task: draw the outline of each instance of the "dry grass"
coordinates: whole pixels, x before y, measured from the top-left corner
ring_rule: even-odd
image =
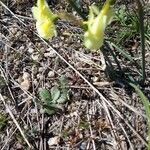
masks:
[[[130,88],[109,79],[105,74],[105,62],[103,56],[98,53],[92,53],[87,51],[81,44],[80,36],[83,32],[80,28],[68,23],[64,21],[59,21],[58,25],[59,35],[51,41],[45,41],[36,34],[35,29],[34,22],[31,15],[31,8],[34,2],[26,1],[7,1],[1,2],[0,9],[1,13],[0,20],[0,77],[0,87],[0,113],[7,117],[6,124],[0,132],[0,147],[2,150],[9,149],[36,149],[40,150],[57,149],[62,149],[66,150],[73,149],[78,149],[82,150],[91,149],[91,150],[102,149],[126,150],[131,149],[146,149],[147,141],[147,129],[145,113],[143,106],[138,97]],[[63,110],[53,115],[48,115],[43,112],[43,108],[40,102],[39,92],[41,88],[51,89],[51,87],[58,84],[58,80],[63,74],[68,78],[68,87],[70,91],[70,100],[63,105]],[[60,5],[56,1],[56,4],[50,5],[59,11]],[[149,94],[149,85],[144,91]],[[27,76],[25,85],[23,84],[25,75]],[[147,64],[150,55],[147,51]],[[147,67],[147,75],[150,72]],[[146,84],[150,83],[148,78]]]

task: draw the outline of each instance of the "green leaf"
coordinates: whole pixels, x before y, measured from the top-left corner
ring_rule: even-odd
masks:
[[[113,43],[109,43],[108,41],[109,44],[116,48],[117,51],[119,52],[126,58],[132,62],[134,62],[135,61],[133,57],[130,56],[130,54],[123,50]]]
[[[46,103],[50,103],[48,102],[52,101],[50,92],[48,92],[50,91],[46,89],[42,89],[39,94],[42,101],[42,102]]]
[[[66,78],[64,77],[66,76],[61,76],[59,80],[61,89],[61,95],[57,101],[58,104],[60,104],[64,103],[69,100],[68,91],[68,89],[66,88],[68,84],[68,82]]]
[[[0,113],[0,131],[2,131],[4,127],[5,127],[7,123],[7,119],[6,116]]]
[[[5,87],[6,85],[4,78],[1,76],[0,77],[0,85],[1,89]]]
[[[59,79],[60,85],[63,90],[65,87],[65,90],[68,83],[67,80],[65,76],[61,76]]]
[[[68,89],[66,88],[67,82],[66,78],[63,75],[61,78],[60,76],[59,83],[60,86],[58,87],[56,86],[52,87],[50,91],[46,89],[42,89],[39,94],[42,102],[43,102],[42,105],[44,109],[44,112],[50,115],[52,115],[58,112],[59,111],[63,110],[63,108],[61,104],[65,103],[68,99]]]
[[[89,127],[89,123],[85,121],[81,121],[79,125],[80,128],[83,129],[88,129]]]
[[[56,110],[45,109],[45,111],[48,115],[52,115],[56,113]]]
[[[66,102],[67,100],[68,102],[68,92],[64,92],[64,94],[63,92],[57,101],[58,104],[61,104]]]
[[[58,87],[55,86],[51,88],[51,93],[52,103],[56,103],[58,98],[60,97],[60,89],[59,91]]]
[[[150,102],[146,96],[144,94],[140,88],[136,85],[132,83],[128,83],[135,89],[136,92],[139,96],[145,108],[146,116],[147,116],[147,120],[148,124],[147,122],[148,126],[148,135],[149,139],[148,144],[148,150],[150,150]]]
[[[44,112],[48,114],[48,115],[52,115],[56,113],[58,111],[56,109],[52,107],[50,109],[50,106],[47,106],[47,108],[44,108]]]
[[[74,7],[74,9],[80,16],[83,20],[87,20],[87,18],[86,14],[82,12],[82,9],[80,4],[76,2],[80,2],[79,1],[69,0],[67,0],[72,7],[73,9]]]
[[[57,113],[57,112],[62,110],[62,106],[58,104],[49,104],[47,105],[43,105],[44,109],[44,113],[45,112],[50,115],[52,115],[56,113]]]

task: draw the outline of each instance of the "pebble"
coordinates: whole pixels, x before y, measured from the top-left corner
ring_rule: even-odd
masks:
[[[19,49],[20,51],[24,51],[25,50],[25,46],[21,46]]]
[[[59,136],[54,136],[56,137],[49,138],[48,143],[49,146],[57,145],[58,144],[60,140]]]
[[[23,82],[22,81],[22,77],[21,76],[17,78],[19,79],[15,80],[19,83]]]
[[[21,86],[23,90],[29,90],[29,89],[31,85],[30,80],[27,79],[25,80],[21,83]]]
[[[38,85],[38,81],[35,79],[34,78],[33,83],[36,87]]]
[[[80,146],[80,148],[81,150],[85,150],[87,146],[87,143],[86,142],[82,142]]]
[[[40,72],[40,73],[45,71],[45,68],[43,67],[39,67],[38,71]]]
[[[55,75],[54,71],[49,71],[48,73],[48,77],[52,78],[52,77],[56,76]]]
[[[40,54],[32,54],[31,57],[34,61],[40,61],[41,59]]]
[[[28,51],[31,55],[34,51],[34,49],[30,47],[29,46]]]
[[[47,52],[45,53],[44,54],[45,57],[53,57],[51,58],[56,57],[56,53],[52,50],[51,49],[47,49]]]
[[[28,72],[24,72],[22,78],[24,80],[29,79],[30,78],[30,74]]]
[[[22,32],[21,31],[17,31],[16,35],[14,35],[18,38],[22,37]]]
[[[17,33],[18,29],[19,28],[12,27],[14,28],[10,28],[9,31],[14,35]]]
[[[30,113],[33,114],[37,114],[37,109],[34,108],[30,110]]]
[[[44,76],[40,74],[37,74],[37,79],[43,80],[44,78]]]
[[[59,48],[59,44],[57,43],[58,44],[54,44],[53,47],[55,48]]]
[[[92,78],[93,82],[95,82],[99,81],[99,77],[96,77],[96,76]]]
[[[17,143],[16,145],[16,149],[23,149],[23,145],[22,147],[21,143]]]

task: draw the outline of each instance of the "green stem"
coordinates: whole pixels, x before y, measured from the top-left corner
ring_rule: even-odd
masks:
[[[108,0],[110,5],[114,5],[116,1],[117,0]]]
[[[105,49],[103,50],[104,49],[101,50],[105,58],[108,63],[109,66],[114,73],[114,68],[109,58],[107,52],[106,54]]]
[[[136,92],[139,96],[144,106],[147,118],[148,132],[148,137],[150,138],[150,103],[148,99],[144,94],[143,92],[136,84],[129,82],[129,85],[134,88]],[[149,138],[148,141],[148,145],[147,146],[148,150],[150,150],[150,140]]]
[[[84,14],[83,13],[80,8],[76,5],[75,1],[71,0],[67,0],[69,3],[75,10],[82,18],[82,19],[86,21],[87,20],[87,16]]]
[[[112,46],[107,43],[106,46],[107,46],[109,51],[117,65],[118,68],[121,73],[123,73],[122,69],[120,65],[120,62],[118,60],[116,55],[112,49]]]
[[[139,21],[140,33],[141,42],[142,56],[142,80],[143,84],[144,84],[146,76],[145,69],[145,42],[144,27],[144,16],[143,7],[140,1],[140,0],[135,1],[137,2],[138,10]]]

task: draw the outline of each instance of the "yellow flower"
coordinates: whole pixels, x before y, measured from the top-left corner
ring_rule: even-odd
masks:
[[[97,7],[93,5],[90,7],[90,11],[88,21],[86,23],[88,28],[84,35],[84,43],[85,47],[86,47],[92,50],[96,50],[100,48],[103,44],[104,38],[104,32],[107,25],[111,22],[113,15],[113,10],[111,5],[109,1],[108,0],[99,13],[99,11]]]
[[[54,20],[58,17],[54,14],[53,14],[48,5],[46,1],[47,0],[38,0],[37,2],[37,6],[32,7],[32,10],[33,16],[36,20],[36,26],[38,33],[41,37],[45,39],[49,39],[52,38],[52,37],[57,35],[56,26],[55,28]]]

